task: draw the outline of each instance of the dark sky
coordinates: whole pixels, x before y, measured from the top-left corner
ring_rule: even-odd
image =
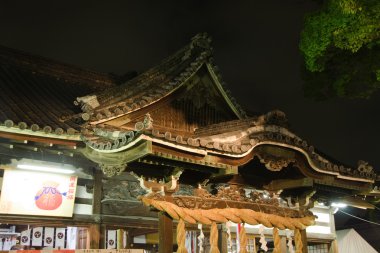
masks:
[[[368,161],[379,170],[380,165],[379,142],[380,118],[379,114],[380,96],[379,91],[371,100],[353,100],[335,99],[323,102],[317,102],[304,98],[300,73],[302,60],[298,48],[299,37],[305,13],[317,8],[316,2],[311,0],[221,1],[194,0],[190,1],[99,1],[36,1],[12,1],[1,1],[0,8],[0,44],[50,58],[103,72],[113,72],[121,74],[133,70],[140,72],[158,63],[164,58],[189,42],[190,38],[199,32],[207,32],[213,37],[214,55],[229,88],[240,103],[249,110],[264,113],[270,110],[279,109],[285,112],[289,118],[292,130],[317,148],[335,159],[352,166],[360,159]]]

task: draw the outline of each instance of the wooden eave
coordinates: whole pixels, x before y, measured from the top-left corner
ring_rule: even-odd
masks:
[[[343,180],[364,182],[373,184],[377,175],[372,172],[365,172],[333,163],[316,152],[314,147],[291,132],[287,128],[276,125],[267,125],[264,119],[271,120],[270,116],[274,112],[270,112],[264,117],[241,120],[237,120],[214,126],[207,126],[211,131],[203,130],[201,135],[185,136],[167,131],[163,132],[157,129],[146,130],[134,133],[135,139],[123,146],[111,145],[117,147],[103,150],[91,147],[101,153],[110,153],[119,152],[130,148],[139,140],[146,140],[179,152],[184,152],[206,156],[220,157],[220,162],[232,166],[241,166],[250,161],[253,157],[252,153],[259,147],[264,146],[272,146],[292,150],[303,155],[309,166],[315,173],[323,175],[329,175]],[[287,163],[294,162],[291,158]],[[216,131],[214,135],[212,131]]]
[[[285,144],[277,141],[264,141],[259,142],[249,150],[247,152],[237,155],[229,153],[212,150],[205,145],[196,147],[181,143],[177,143],[175,139],[169,140],[143,134],[139,136],[139,141],[144,140],[151,142],[151,149],[148,153],[161,158],[178,161],[184,163],[195,164],[203,166],[207,166],[216,168],[220,170],[219,174],[224,174],[237,173],[237,168],[249,163],[255,157],[260,157],[260,153],[257,152],[258,148],[264,146],[274,146],[293,150],[297,156],[294,162],[301,171],[306,176],[314,179],[316,183],[320,184],[333,185],[344,188],[358,190],[369,190],[374,181],[370,178],[362,178],[351,175],[346,175],[339,171],[328,170],[327,167],[335,168],[335,165],[326,165],[325,169],[317,167],[317,161],[313,160],[312,156],[301,148],[294,145]],[[136,144],[133,144],[128,147],[126,146],[114,152],[126,152],[132,154],[128,150]],[[106,151],[94,150],[95,153],[113,154],[110,150]]]
[[[34,132],[28,133],[27,131],[29,130],[22,131],[22,133],[18,133],[17,131],[4,131],[5,130],[0,128],[0,138],[3,138],[8,139],[12,141],[13,140],[25,142],[31,141],[32,142],[43,143],[51,145],[62,145],[70,147],[77,147],[78,145],[82,145],[82,143],[79,135],[63,135],[45,134]]]

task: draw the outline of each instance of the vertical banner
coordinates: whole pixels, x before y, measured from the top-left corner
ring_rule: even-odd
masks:
[[[31,231],[29,228],[28,230],[22,231],[20,234],[20,244],[23,245],[30,246],[30,241],[31,243],[30,236]]]
[[[55,239],[55,248],[58,249],[64,249],[65,247],[65,242],[66,238],[65,233],[66,235],[66,229],[64,228],[56,228]]]
[[[197,232],[195,231],[186,231],[185,246],[188,252],[189,253],[196,253],[197,245]]]
[[[193,252],[191,250],[192,244],[191,240],[192,238],[191,234],[192,232],[190,231],[186,231],[185,234],[185,246],[188,253],[189,253]]]
[[[46,247],[53,248],[54,240],[54,228],[52,227],[45,227],[44,230],[44,235],[43,246]]]
[[[66,248],[69,249],[76,249],[77,233],[77,227],[69,227],[67,228],[66,243]]]
[[[117,230],[107,230],[107,249],[114,249],[116,248],[116,244],[117,236],[116,234]]]
[[[4,236],[2,240],[4,240],[3,246],[3,250],[6,250],[4,251],[10,250],[10,249],[12,245],[12,241],[11,237],[8,237],[4,238]]]
[[[42,241],[43,227],[37,227],[32,229],[32,246],[42,246]]]

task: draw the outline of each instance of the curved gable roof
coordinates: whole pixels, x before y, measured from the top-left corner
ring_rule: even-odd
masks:
[[[218,69],[213,63],[211,41],[207,34],[199,34],[192,38],[190,43],[163,61],[157,66],[150,69],[131,80],[125,83],[102,92],[95,93],[82,97],[78,97],[76,102],[80,103],[83,111],[82,118],[89,121],[93,124],[104,122],[133,112],[160,101],[162,99],[186,84],[186,83],[201,67],[205,66],[212,79],[213,83],[228,106],[234,113],[240,119],[247,117],[242,109],[224,88],[222,82]]]

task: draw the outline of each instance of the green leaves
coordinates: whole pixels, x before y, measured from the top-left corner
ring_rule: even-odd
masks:
[[[379,76],[380,68],[379,60],[380,40],[380,0],[329,0],[319,11],[311,14],[306,17],[304,28],[301,35],[300,48],[305,61],[305,91],[306,95],[321,99],[335,96],[355,98],[367,98],[380,87],[380,80]],[[326,83],[316,85],[315,81],[324,82]],[[322,91],[312,90],[313,87]]]

